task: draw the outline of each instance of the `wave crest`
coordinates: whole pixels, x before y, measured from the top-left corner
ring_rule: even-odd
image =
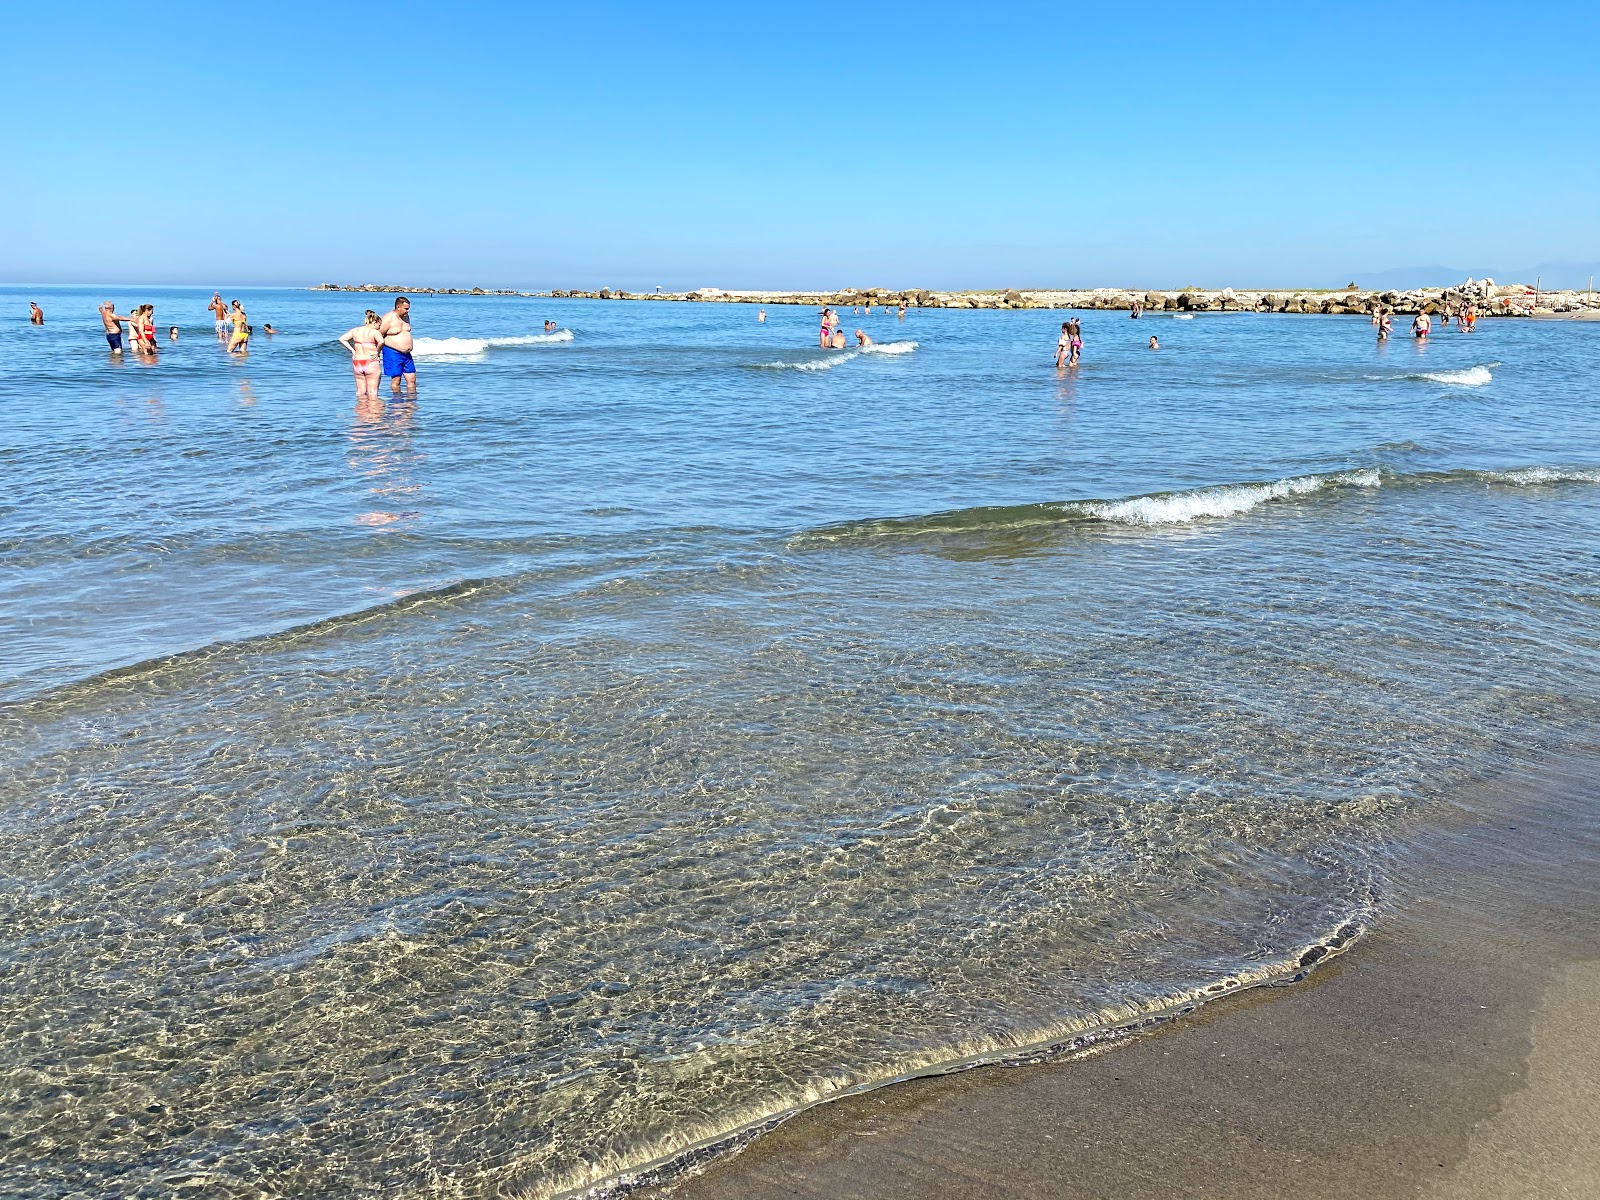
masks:
[[[883,539],[979,535],[989,537],[1107,526],[1157,529],[1240,516],[1277,501],[1357,490],[1424,487],[1439,484],[1527,487],[1569,483],[1600,484],[1600,467],[1564,466],[1532,466],[1494,470],[1466,469],[1405,474],[1378,467],[1288,477],[1274,481],[1246,482],[1109,499],[1090,499],[1007,506],[985,506],[917,516],[869,519],[826,526],[794,534],[788,542],[797,548]]]
[[[413,352],[415,357],[426,358],[471,357],[483,354],[495,347],[510,347],[568,342],[575,340],[571,329],[562,329],[548,334],[535,334],[493,338],[438,338],[422,337],[415,340]]]
[[[1486,385],[1492,381],[1492,375],[1488,365],[1476,365],[1462,370],[1418,373],[1406,376],[1406,378],[1452,386],[1475,387]]]

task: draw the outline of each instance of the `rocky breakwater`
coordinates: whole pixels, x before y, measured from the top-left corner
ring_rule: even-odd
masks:
[[[629,293],[621,290],[554,290],[549,295],[564,298],[742,303],[842,308],[905,306],[909,308],[1132,310],[1135,304],[1150,312],[1252,312],[1367,315],[1379,308],[1395,314],[1454,312],[1470,299],[1482,314],[1499,316],[1600,315],[1600,295],[1581,292],[1538,292],[1530,285],[1476,287],[1373,291],[1350,288],[1336,291],[1283,289],[1265,290],[1205,289],[1140,290],[1107,288],[1043,290],[1031,289],[949,292],[924,289],[850,288],[834,291],[768,291],[704,288],[686,292]]]
[[[1455,312],[1470,300],[1482,315],[1600,317],[1600,294],[1569,291],[1541,291],[1530,285],[1499,286],[1483,283],[1450,288],[1366,291],[1352,287],[1340,290],[1280,289],[1020,289],[952,292],[925,289],[849,288],[836,291],[785,291],[731,290],[709,287],[683,292],[632,293],[618,289],[556,289],[546,293],[474,288],[407,288],[391,285],[320,285],[310,290],[417,294],[422,295],[541,296],[575,299],[731,303],[833,307],[841,310],[905,306],[909,308],[1131,310],[1136,304],[1150,313],[1245,312],[1366,315],[1380,308],[1393,314]]]
[[[328,291],[420,295],[524,296],[532,296],[538,293],[522,292],[510,289],[449,288],[372,284],[346,285],[323,283],[307,289],[317,291]]]

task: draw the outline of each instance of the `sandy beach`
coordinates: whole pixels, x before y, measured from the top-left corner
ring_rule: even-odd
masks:
[[[1600,1175],[1600,1057],[1592,1037],[1600,1011],[1600,828],[1592,811],[1594,764],[1569,763],[1493,780],[1463,802],[1477,814],[1410,851],[1392,908],[1354,949],[1294,988],[1264,989],[1212,1004],[1185,1020],[1085,1058],[915,1081],[806,1112],[701,1173],[642,1194],[680,1200],[786,1197],[1211,1197],[1241,1200],[1282,1195],[1289,1179],[1296,1197],[1423,1197],[1440,1200],[1593,1196]]]

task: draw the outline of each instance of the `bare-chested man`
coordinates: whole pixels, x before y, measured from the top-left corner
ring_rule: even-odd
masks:
[[[44,322],[44,315],[42,311],[36,303],[30,301],[30,323],[41,326]]]
[[[391,389],[394,394],[399,394],[403,377],[407,391],[415,393],[416,386],[412,331],[409,318],[410,300],[400,295],[395,301],[393,310],[383,315],[379,327],[383,340],[381,355],[383,375],[391,378]]]
[[[115,314],[113,302],[107,301],[101,305],[98,311],[103,323],[106,339],[113,355],[121,355],[123,351],[122,338],[123,338],[122,323],[132,321],[133,317]]]
[[[207,309],[213,314],[215,321],[215,331],[219,341],[227,341],[230,333],[228,316],[229,312],[227,306],[220,297],[220,292],[214,292],[212,301],[207,305]]]
[[[874,345],[873,339],[862,330],[858,328],[855,332],[855,337],[859,347],[868,347]]]

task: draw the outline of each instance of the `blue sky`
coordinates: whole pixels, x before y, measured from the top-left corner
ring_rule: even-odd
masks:
[[[9,103],[0,143],[9,181],[0,191],[0,281],[248,284],[372,281],[494,287],[866,286],[1337,285],[1356,274],[1415,264],[1517,265],[1600,258],[1600,4],[1420,3],[1408,6],[947,4],[891,5],[427,5],[392,1],[381,5],[179,4],[96,10],[48,3],[8,8],[0,57]]]

